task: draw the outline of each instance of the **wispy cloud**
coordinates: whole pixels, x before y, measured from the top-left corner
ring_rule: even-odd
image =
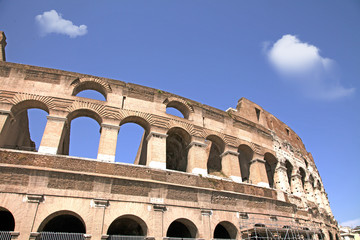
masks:
[[[356,219],[343,222],[340,223],[341,226],[348,226],[353,228],[357,226],[360,226],[360,218],[358,218]]]
[[[88,26],[84,25],[77,26],[72,23],[72,21],[61,18],[63,17],[55,10],[49,10],[51,11],[46,11],[42,14],[36,16],[35,19],[40,28],[41,35],[44,36],[50,33],[55,33],[67,35],[72,38],[73,38],[84,35],[87,33],[87,27]]]
[[[355,91],[355,88],[344,88],[340,82],[340,79],[336,70],[336,63],[334,60],[320,56],[320,49],[313,45],[300,41],[296,36],[287,34],[283,36],[273,44],[266,42],[263,45],[263,49],[266,54],[268,59],[271,64],[280,74],[286,80],[291,82],[304,93],[311,98],[325,99],[329,100],[336,99],[352,95]]]

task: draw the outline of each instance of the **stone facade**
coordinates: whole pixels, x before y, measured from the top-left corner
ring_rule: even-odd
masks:
[[[34,238],[37,233],[56,229],[56,223],[67,220],[75,226],[79,225],[78,232],[86,233],[86,238],[104,239],[110,234],[123,234],[127,231],[157,239],[174,236],[180,232],[184,233],[183,237],[210,239],[223,236],[239,239],[243,238],[241,219],[261,218],[265,227],[271,221],[300,223],[322,232],[326,239],[338,238],[337,224],[332,214],[322,181],[311,154],[307,151],[299,136],[285,124],[258,105],[244,98],[239,99],[236,109],[230,108],[225,112],[170,93],[121,81],[52,69],[5,62],[5,36],[1,32],[0,91],[0,165],[1,170],[0,195],[0,218],[10,215],[13,219],[13,238],[24,239]],[[69,151],[69,127],[72,120],[83,115],[95,119],[102,128],[97,159],[89,159],[67,156]],[[139,124],[145,131],[134,165],[114,163],[118,132],[122,125],[129,122]],[[28,108],[40,108],[48,113],[46,126],[38,152],[34,152],[34,145],[29,134],[27,112]],[[101,101],[75,96],[80,92],[88,89],[99,91],[107,101]],[[183,114],[184,119],[166,113],[166,107],[176,108]]]

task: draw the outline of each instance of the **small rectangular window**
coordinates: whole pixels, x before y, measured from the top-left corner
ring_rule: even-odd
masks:
[[[289,129],[286,128],[286,132],[288,136],[290,133]]]
[[[260,109],[256,108],[255,109],[258,122],[260,118]]]

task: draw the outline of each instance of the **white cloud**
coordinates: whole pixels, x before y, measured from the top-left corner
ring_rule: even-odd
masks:
[[[353,228],[357,226],[360,226],[360,218],[358,218],[356,219],[343,222],[340,223],[341,226],[348,226]]]
[[[41,35],[45,36],[47,34],[52,33],[56,33],[68,35],[69,37],[73,38],[84,35],[87,33],[87,26],[85,25],[76,26],[69,20],[63,19],[60,13],[59,15],[55,10],[52,10],[45,12],[42,14],[36,16],[35,19],[40,28],[41,34]]]
[[[336,72],[336,62],[331,59],[322,57],[319,50],[316,46],[300,41],[296,36],[287,34],[283,36],[273,44],[266,42],[263,44],[263,48],[271,64],[284,78],[286,80],[293,82],[296,86],[299,89],[309,97],[321,99],[336,99],[347,96],[352,95],[356,89],[352,88],[345,88],[340,83],[338,75]]]

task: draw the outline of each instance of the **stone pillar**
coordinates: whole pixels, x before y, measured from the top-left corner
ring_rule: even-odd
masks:
[[[310,201],[314,202],[314,198],[313,193],[314,195],[313,191],[314,192],[312,184],[309,180],[306,180],[304,186],[304,190],[307,200]]]
[[[47,115],[47,122],[38,152],[42,153],[53,154],[57,154],[59,150],[59,147],[61,143],[61,138],[62,140],[64,132],[63,130],[67,123],[67,118]]]
[[[320,208],[324,208],[323,205],[321,193],[321,191],[317,185],[315,188],[314,195],[315,193],[315,198],[316,202]]]
[[[332,213],[329,202],[327,196],[326,192],[323,190],[322,189],[321,193],[323,205],[328,214],[332,215]]]
[[[202,209],[201,212],[202,219],[204,232],[202,237],[205,239],[211,239],[213,238],[212,233],[215,230],[211,229],[211,220],[212,210]]]
[[[147,156],[146,165],[152,168],[161,169],[166,169],[166,138],[168,135],[161,133],[154,132],[150,132],[147,137],[146,139],[147,143]]]
[[[291,176],[291,191],[294,195],[299,197],[303,197],[304,194],[303,189],[301,178],[301,176],[296,170],[296,173]]]
[[[6,41],[6,37],[3,31],[0,31],[0,61],[6,61],[5,48],[6,44],[7,45]]]
[[[222,171],[223,173],[234,181],[237,182],[242,182],[241,171],[238,157],[239,153],[236,151],[228,149],[222,155],[221,153],[222,163]]]
[[[120,126],[116,125],[108,124],[101,123],[101,133],[98,151],[97,159],[103,161],[111,162],[115,162],[115,157],[117,141]]]
[[[250,161],[250,175],[249,177],[250,183],[260,186],[265,187],[269,187],[265,164],[265,160],[261,159],[252,159],[254,160]]]
[[[208,155],[206,151],[206,148],[207,144],[203,142],[197,141],[193,141],[189,144],[188,149],[188,160],[187,169],[186,171],[190,173],[200,174],[204,176],[208,175],[207,167],[207,163]]]
[[[287,170],[284,162],[279,162],[275,170],[274,178],[275,188],[286,192],[290,192],[290,186],[288,181]]]
[[[167,208],[165,205],[159,204],[153,204],[153,211],[154,211],[152,219],[153,219],[153,223],[152,221],[153,226],[150,230],[150,227],[149,230],[148,235],[152,236],[157,240],[162,240],[166,235],[166,233],[167,229],[165,229],[164,222],[164,215],[167,210]]]

